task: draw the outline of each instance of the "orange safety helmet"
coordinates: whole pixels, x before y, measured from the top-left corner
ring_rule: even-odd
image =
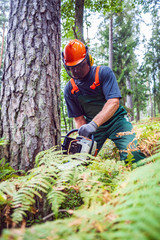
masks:
[[[85,60],[87,60],[87,65],[88,63],[89,68],[93,65],[94,61],[92,57],[88,52],[88,47],[84,45],[85,44],[76,39],[72,40],[70,40],[68,44],[65,46],[64,51],[63,53],[62,51],[62,58],[64,66],[68,75],[72,78],[76,78],[81,79],[84,77],[88,70],[83,66]],[[80,69],[81,68],[83,69]]]
[[[84,44],[80,41],[76,39],[74,40],[69,41],[69,43],[65,46],[63,54],[63,61],[66,66],[74,66],[80,63],[85,59],[87,54],[87,50]]]

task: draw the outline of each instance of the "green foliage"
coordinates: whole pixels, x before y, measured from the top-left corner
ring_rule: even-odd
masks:
[[[2,24],[8,21],[8,19],[7,15],[9,11],[9,0],[0,0],[0,26],[1,28]]]
[[[9,165],[3,157],[0,161],[0,182],[13,177],[18,177],[20,172],[22,173],[24,171],[16,171]],[[0,146],[2,147],[8,144],[8,141],[3,138],[1,138],[0,141]]]
[[[160,74],[160,45],[159,41],[160,29],[160,11],[155,5],[152,12],[152,20],[153,24],[152,27],[152,35],[149,41],[147,48],[147,50],[145,54],[143,66],[144,72],[144,77],[147,78],[150,92],[150,96],[152,93],[153,97],[153,104],[154,110],[153,109],[153,114],[155,117],[157,113],[160,113],[160,100],[159,102],[160,96],[160,80],[159,82]]]
[[[87,18],[90,13],[100,12],[104,12],[102,13],[105,14],[108,12],[116,13],[122,11],[124,6],[124,1],[118,0],[114,0],[110,1],[106,0],[105,1],[99,0],[87,0],[85,1],[84,2],[84,19],[86,26],[90,26],[90,23]],[[75,24],[75,4],[76,0],[62,0],[61,2],[61,6],[62,26],[62,38],[66,39],[67,38],[72,38],[74,37],[73,28]]]
[[[70,79],[70,78],[66,72],[64,67],[62,67],[61,72],[61,130],[63,134],[65,134],[70,130],[72,129],[72,125],[73,119],[69,118],[67,112],[67,108],[65,103],[64,94],[64,89],[66,84]]]
[[[123,105],[126,101],[126,96],[133,93],[133,89],[127,89],[126,80],[129,80],[131,83],[137,80],[135,77],[137,65],[136,57],[134,51],[138,44],[138,22],[136,18],[136,11],[130,6],[130,2],[128,3],[123,7],[123,11],[113,15],[112,17],[113,21],[113,70],[116,76],[121,92],[123,99]],[[109,47],[109,20],[108,22],[109,15],[107,15],[104,22],[103,20],[100,27],[99,38],[101,42],[101,46],[98,49],[98,61],[100,58],[100,63],[108,65]]]
[[[136,58],[134,52],[136,45],[137,47],[138,41],[137,39],[138,33],[134,34],[136,28],[137,22],[136,25],[134,21],[135,13],[130,8],[130,6],[127,6],[124,11],[115,17],[115,21],[113,41],[114,50],[113,59],[113,69],[117,78],[118,83],[121,90],[121,93],[125,103],[126,94],[127,96],[128,92],[126,84],[126,79],[129,79],[131,83],[132,82],[134,78],[136,66]]]
[[[62,0],[61,3],[61,9],[62,25],[62,37],[66,39],[67,38],[72,38],[74,37],[73,33],[73,29],[72,28],[74,25],[74,9],[75,9],[74,5],[74,1],[70,0],[69,1],[67,0]]]
[[[10,212],[12,212],[11,218],[12,222],[18,223],[23,221],[23,219],[27,219],[27,214],[30,212],[36,211],[36,198],[41,199],[45,197],[54,214],[54,218],[58,218],[58,212],[60,207],[68,200],[67,195],[73,193],[73,189],[78,196],[77,201],[71,201],[69,206],[73,209],[83,203],[88,207],[93,203],[103,202],[103,194],[101,198],[100,196],[105,189],[110,192],[116,187],[117,175],[112,174],[112,169],[110,166],[110,162],[105,161],[101,163],[93,160],[92,167],[79,166],[78,168],[74,168],[74,164],[81,163],[78,159],[79,155],[63,155],[61,151],[55,151],[55,147],[51,149],[43,152],[40,152],[35,159],[36,167],[26,173],[27,174],[16,179],[13,178],[0,183],[0,190],[2,198],[1,205],[10,207]],[[61,171],[59,167],[69,161],[73,165],[72,167]],[[99,165],[99,174],[96,173],[95,166]],[[3,200],[9,198],[9,202]],[[100,179],[104,179],[101,183]],[[107,181],[109,184],[105,185]]]
[[[140,112],[141,111],[145,112],[144,110],[146,109],[148,97],[148,88],[146,84],[146,78],[145,78],[143,70],[141,68],[137,70],[139,71],[135,71],[135,75],[132,82],[132,86],[133,94],[132,93],[133,99],[133,103],[134,109],[135,109]]]
[[[8,144],[8,141],[4,138],[0,138],[0,146],[4,146],[4,145]]]
[[[158,117],[154,119],[151,119],[153,118],[141,120],[141,122],[136,124],[134,124],[134,129],[136,133],[137,137],[139,141],[140,148],[146,156],[150,156],[154,154],[159,152],[160,146],[160,130],[159,132],[160,126],[160,118]]]
[[[20,172],[22,173],[24,171],[16,171],[8,164],[10,163],[6,163],[6,161],[4,158],[0,160],[0,182],[13,177],[18,177]]]
[[[124,162],[118,161],[111,154],[114,147],[109,143],[105,150],[105,152],[90,161],[90,164],[86,166],[82,165],[75,167],[75,163],[82,163],[78,159],[79,155],[63,155],[62,152],[54,148],[41,152],[37,156],[35,160],[35,167],[24,176],[8,179],[0,183],[0,205],[1,223],[10,226],[15,222],[18,226],[26,221],[29,227],[34,223],[40,223],[51,217],[54,221],[27,229],[22,228],[18,230],[4,231],[1,239],[18,239],[21,235],[21,239],[45,239],[52,238],[53,234],[55,239],[103,239],[146,239],[144,240],[157,239],[159,232],[158,223],[160,219],[160,212],[158,207],[159,201],[159,187],[160,153],[149,158],[132,165],[132,172],[129,164],[125,166]],[[158,140],[159,136],[159,119],[144,122],[140,125],[135,125],[139,130],[135,129],[140,133],[143,144],[147,138],[147,134]],[[40,211],[39,204],[43,205],[47,201],[47,206],[51,209],[50,214],[45,217],[41,215]],[[69,160],[72,165],[70,168],[64,168]],[[106,149],[110,149],[109,154],[105,156]],[[32,213],[32,218],[28,217],[30,212]],[[128,157],[128,161],[133,160]],[[61,165],[64,167],[62,171]]]
[[[137,4],[142,6],[143,11],[146,12],[152,11],[152,10],[154,7],[155,5],[158,9],[159,5],[159,1],[155,0],[133,0],[133,6],[137,5]]]
[[[57,240],[64,239],[68,240],[73,239],[92,239],[90,240],[98,239],[102,240],[107,239],[113,240],[130,239],[141,239],[148,240],[153,239],[158,240],[160,232],[159,226],[160,216],[159,204],[160,194],[159,176],[160,166],[160,153],[140,162],[139,167],[131,171],[121,171],[120,169],[124,170],[121,164],[116,165],[117,170],[121,173],[121,179],[117,182],[117,186],[111,194],[107,191],[105,191],[105,185],[102,184],[104,188],[103,194],[99,192],[100,188],[100,183],[97,178],[97,174],[94,175],[94,164],[92,165],[90,170],[92,177],[91,176],[88,169],[81,176],[85,181],[81,181],[86,196],[87,192],[92,195],[92,191],[94,192],[93,199],[82,208],[72,212],[73,216],[70,218],[44,223],[46,224],[37,225],[29,229],[23,230],[9,231],[5,230],[2,236],[2,240],[15,239],[20,238],[25,240],[32,239],[53,239]],[[99,164],[99,168],[95,168],[101,172],[107,170],[102,162],[103,168],[100,167],[101,162],[95,164]],[[94,189],[97,186],[98,197],[94,198],[95,194]],[[114,168],[113,164],[109,164],[105,162],[106,166],[110,166],[110,170]]]

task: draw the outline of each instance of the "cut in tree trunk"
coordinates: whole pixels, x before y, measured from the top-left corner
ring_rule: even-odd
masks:
[[[60,144],[60,0],[13,0],[11,3],[7,44],[4,67],[4,71],[1,90],[1,104],[2,108],[1,119],[1,136],[6,138],[9,142],[2,155],[9,160],[11,165],[16,169],[22,169],[27,170],[33,167],[36,154],[43,150],[48,149],[54,145]]]

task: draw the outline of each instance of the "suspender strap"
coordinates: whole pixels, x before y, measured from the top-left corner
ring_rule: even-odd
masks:
[[[99,72],[100,66],[97,66],[95,75],[95,79],[94,83],[89,87],[94,90],[96,87],[100,85],[99,80]],[[79,89],[77,85],[76,85],[74,80],[72,77],[70,80],[72,87],[71,93],[74,94],[74,93],[79,91]]]
[[[72,87],[71,93],[74,94],[74,93],[79,91],[79,88],[78,87],[75,83],[74,79],[72,78],[71,77],[70,81],[73,88]]]
[[[95,78],[95,82],[89,87],[94,90],[96,87],[100,85],[99,80],[99,72],[100,66],[97,66],[96,71]]]

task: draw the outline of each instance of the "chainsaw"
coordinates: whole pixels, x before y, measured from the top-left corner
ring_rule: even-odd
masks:
[[[80,160],[84,161],[90,158],[87,155],[88,154],[93,155],[91,156],[96,156],[97,154],[97,143],[98,142],[94,141],[94,137],[95,136],[91,135],[91,138],[87,138],[82,136],[78,136],[75,138],[69,136],[75,132],[78,132],[78,129],[74,129],[67,133],[67,134],[64,139],[64,141],[62,145],[62,150],[63,150],[65,154],[85,153],[86,153],[86,156],[85,154],[83,156],[83,154],[78,157],[78,160]]]

